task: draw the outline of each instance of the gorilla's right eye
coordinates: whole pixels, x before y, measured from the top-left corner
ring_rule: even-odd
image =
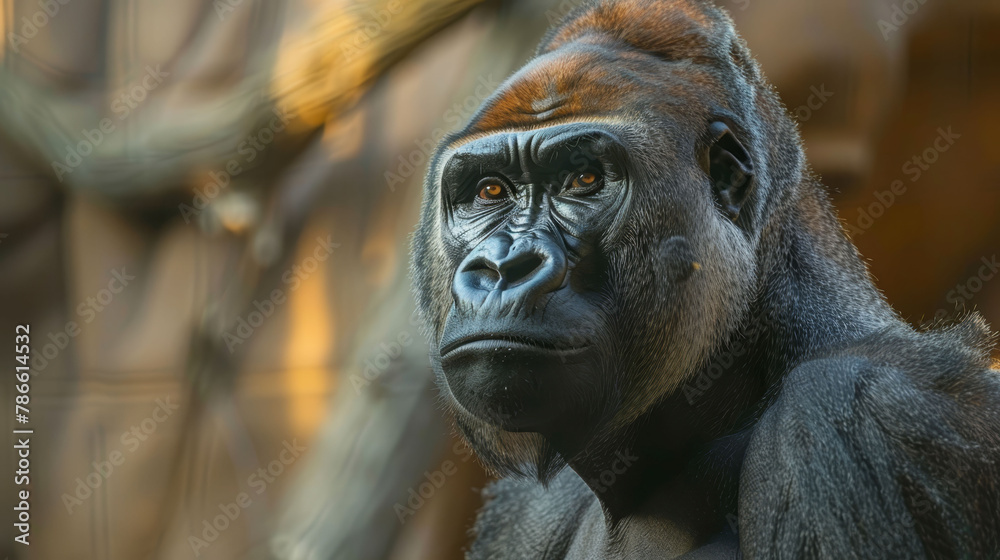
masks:
[[[579,190],[583,190],[593,186],[598,179],[598,177],[595,173],[589,172],[577,174],[572,180],[570,188]]]
[[[573,174],[568,178],[563,192],[577,196],[587,196],[595,193],[600,190],[603,184],[603,178],[601,174],[596,171],[586,171]]]
[[[477,186],[478,190],[478,199],[489,202],[501,200],[508,197],[508,192],[506,186],[501,182],[494,178],[485,178]]]

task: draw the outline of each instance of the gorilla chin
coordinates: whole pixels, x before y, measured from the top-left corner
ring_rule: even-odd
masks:
[[[566,393],[579,384],[573,380],[592,378],[595,353],[588,341],[564,336],[554,336],[549,330],[522,326],[516,329],[471,329],[463,327],[463,322],[453,317],[448,320],[440,348],[441,367],[452,396],[470,414],[501,429],[514,432],[548,432],[573,413],[573,401],[565,398]]]

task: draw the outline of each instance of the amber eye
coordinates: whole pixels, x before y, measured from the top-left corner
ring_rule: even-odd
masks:
[[[479,198],[486,200],[497,200],[504,197],[505,191],[504,187],[500,183],[491,182],[483,185],[479,193]]]
[[[574,176],[569,188],[572,190],[586,190],[595,186],[599,180],[599,176],[595,173],[591,172],[583,172]]]

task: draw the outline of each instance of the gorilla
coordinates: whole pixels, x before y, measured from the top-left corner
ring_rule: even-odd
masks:
[[[797,129],[723,10],[700,0],[598,0],[580,5],[544,38],[535,56],[484,102],[464,129],[443,140],[429,168],[411,262],[414,290],[431,345],[431,360],[442,396],[458,429],[498,480],[485,490],[486,504],[475,524],[469,558],[1000,558],[1000,376],[991,367],[992,332],[978,314],[925,328],[913,329],[885,302],[831,207],[825,189],[808,168]]]

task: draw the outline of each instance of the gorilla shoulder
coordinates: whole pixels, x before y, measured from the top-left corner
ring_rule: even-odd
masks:
[[[742,472],[739,526],[743,552],[751,557],[798,558],[853,558],[862,550],[870,557],[888,558],[951,557],[976,558],[995,557],[1000,550],[1000,489],[996,484],[1000,477],[1000,372],[990,370],[988,357],[989,331],[976,315],[946,330],[919,332],[896,327],[844,350],[799,365],[786,376],[779,393],[757,424]],[[782,512],[780,516],[760,515],[761,511]]]

